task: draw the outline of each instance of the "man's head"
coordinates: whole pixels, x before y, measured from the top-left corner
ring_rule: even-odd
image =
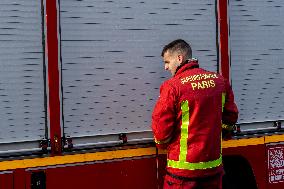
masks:
[[[177,68],[187,60],[192,58],[192,51],[190,45],[185,41],[181,39],[177,39],[166,45],[163,49],[161,55],[163,58],[165,65],[165,70],[169,70],[173,76],[175,73]]]

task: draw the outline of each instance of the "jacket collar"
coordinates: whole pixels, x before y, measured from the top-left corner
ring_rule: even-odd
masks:
[[[188,60],[177,68],[176,71],[175,76],[178,75],[188,69],[199,68],[198,60],[196,59],[192,59]]]

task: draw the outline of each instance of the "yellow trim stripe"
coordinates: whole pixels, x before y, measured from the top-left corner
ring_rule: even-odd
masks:
[[[40,158],[28,159],[18,160],[6,161],[0,162],[0,171],[10,170],[14,169],[23,168],[30,168],[37,167],[50,166],[66,164],[78,163],[95,161],[106,160],[117,159],[135,157],[151,155],[155,155],[156,153],[156,148],[154,147],[149,147],[147,148],[141,148],[133,149],[119,150],[100,152],[88,153],[84,154],[68,155],[60,156],[48,157]]]
[[[284,140],[284,135],[283,134],[281,135],[277,135],[265,136],[265,143],[267,144],[268,143],[283,142]]]
[[[121,150],[117,150],[102,152],[97,152],[82,154],[69,155],[50,157],[39,158],[5,161],[0,162],[0,171],[11,170],[21,168],[29,168],[49,166],[77,163],[89,162],[96,161],[118,159],[125,158],[138,157],[152,155],[156,154],[156,147],[149,147],[147,148],[127,149]],[[264,144],[280,142],[284,142],[284,134],[281,135],[264,136],[256,138],[240,139],[224,141],[222,143],[222,148],[240,147],[244,146]],[[168,152],[165,150],[159,150],[159,154],[165,154]]]
[[[222,141],[222,148],[239,147],[244,146],[255,145],[264,144],[264,137],[260,137],[258,138],[254,138],[240,139],[236,139],[224,141]]]
[[[280,142],[284,142],[284,134],[274,135],[276,134],[269,136],[256,137],[254,138],[240,139],[224,141],[222,142],[222,146],[223,148],[236,147],[246,146],[253,145],[265,144],[272,143]]]

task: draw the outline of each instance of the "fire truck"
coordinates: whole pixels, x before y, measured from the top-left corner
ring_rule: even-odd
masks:
[[[223,164],[225,171],[223,185],[225,189],[253,188],[264,189],[277,189],[284,188],[284,135],[282,127],[284,118],[284,39],[284,1],[278,0],[130,0],[0,0],[0,173],[0,189],[83,189],[96,188],[119,189],[151,189],[162,188],[166,162],[166,151],[157,150],[154,143],[151,128],[151,117],[152,109],[159,94],[159,85],[171,76],[164,71],[160,53],[163,46],[174,39],[182,38],[189,42],[193,48],[193,56],[199,60],[200,66],[208,70],[218,72],[231,81],[240,114],[233,136],[222,141]]]

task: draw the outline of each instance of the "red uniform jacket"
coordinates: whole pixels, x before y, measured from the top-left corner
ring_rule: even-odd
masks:
[[[168,152],[167,156],[168,160],[167,167],[167,171],[172,174],[183,177],[202,177],[214,175],[223,172],[222,162],[221,141],[221,124],[235,124],[238,117],[238,110],[234,100],[234,96],[231,88],[229,82],[220,75],[216,73],[207,71],[203,69],[199,68],[198,62],[192,60],[180,68],[173,77],[162,84],[160,90],[160,95],[153,112],[152,117],[152,127],[155,140],[158,148],[167,148]]]

